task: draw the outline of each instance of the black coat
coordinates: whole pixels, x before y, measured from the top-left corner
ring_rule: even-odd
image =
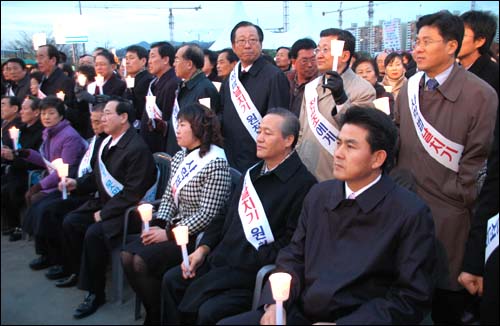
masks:
[[[26,73],[25,77],[18,82],[13,84],[13,89],[14,93],[18,99],[22,102],[23,102],[26,96],[31,94],[30,89],[30,74]]]
[[[216,218],[208,227],[199,245],[206,245],[212,249],[206,261],[209,265],[209,271],[194,280],[188,289],[179,307],[181,311],[196,311],[200,304],[212,296],[222,292],[226,289],[244,289],[251,293],[253,288],[257,271],[264,265],[274,263],[279,250],[288,244],[296,227],[303,200],[309,190],[317,181],[302,163],[297,153],[293,153],[290,157],[274,170],[264,175],[260,174],[263,162],[259,163],[250,173],[251,179],[264,208],[275,240],[273,243],[261,246],[257,250],[249,243],[245,237],[240,217],[238,213],[238,206],[243,184],[243,175],[230,200],[225,217]]]
[[[260,57],[253,64],[248,73],[241,76],[241,69],[239,79],[263,118],[269,109],[279,107],[288,109],[290,97],[289,91],[289,83],[287,78],[281,70],[272,64],[268,64],[264,58]],[[222,123],[222,130],[224,138],[224,147],[230,166],[235,168],[240,171],[245,171],[257,162],[256,151],[256,143],[243,124],[238,114],[232,101],[229,86],[229,78],[227,78],[221,86],[221,96],[222,106],[219,112]]]
[[[74,88],[75,84],[74,80],[64,74],[63,70],[57,67],[48,78],[43,80],[40,89],[45,95],[56,95],[58,92],[63,91],[65,95],[64,103],[69,107],[73,107],[75,100]]]
[[[21,144],[21,148],[26,149],[32,149],[37,151],[40,149],[42,142],[42,132],[44,128],[39,119],[31,126],[22,125],[20,129],[20,133],[19,142]],[[40,169],[39,165],[32,164],[21,158],[15,157],[11,164],[10,173],[17,174],[27,175],[27,170]]]
[[[496,90],[498,96],[499,90],[499,65],[491,60],[489,55],[483,55],[477,59],[468,70],[468,71],[473,73],[485,81]]]
[[[186,82],[181,82],[177,97],[179,108],[180,109],[188,104],[197,103],[199,99],[206,98],[210,98],[210,103],[211,109],[217,111],[220,106],[220,97],[218,91],[210,80],[206,77],[204,73],[200,71],[193,77]],[[167,147],[166,152],[173,157],[180,149],[177,142],[171,119],[169,119],[167,138]]]
[[[126,82],[122,80],[114,73],[112,73],[111,77],[104,83],[103,88],[103,94],[108,95],[124,96],[122,95],[124,94],[126,87]]]
[[[102,160],[110,174],[124,186],[123,190],[113,197],[108,195],[102,185],[99,166],[98,164],[94,164],[94,170],[77,180],[77,191],[83,193],[89,193],[98,190],[101,198],[91,200],[85,203],[79,210],[85,210],[86,207],[93,207],[95,211],[101,210],[100,214],[102,221],[105,235],[110,238],[121,233],[123,229],[123,225],[124,213],[128,207],[138,204],[154,183],[156,179],[156,170],[154,160],[152,154],[142,139],[137,133],[133,127],[130,127],[116,145],[108,150],[104,149],[102,155]]]
[[[132,102],[135,110],[136,116],[136,120],[141,120],[143,113],[145,109],[146,98],[147,92],[148,94],[149,85],[154,76],[150,74],[147,70],[142,70],[144,71],[139,72],[135,77],[134,87],[125,89],[123,97],[124,97]],[[146,126],[141,125],[141,128],[146,127]]]
[[[180,79],[175,74],[175,69],[172,68],[162,75],[159,79],[156,84],[152,86],[152,92],[156,97],[156,103],[158,107],[162,112],[162,116],[167,125],[171,118],[172,110],[175,97],[175,92],[178,86]],[[145,109],[142,114],[140,133],[143,138],[153,153],[158,152],[165,152],[166,150],[167,131],[165,131],[165,135],[158,129],[150,131],[148,125],[149,118]]]
[[[418,324],[430,312],[434,281],[432,276],[436,258],[434,224],[429,207],[415,194],[395,184],[390,177],[383,175],[380,180],[353,200],[346,199],[344,182],[337,180],[325,181],[312,188],[305,200],[296,230],[289,245],[281,250],[276,261],[277,269],[292,274],[292,282],[289,299],[286,303],[287,307],[298,307],[312,323],[320,321],[342,324]],[[264,291],[262,303],[272,303],[269,291]]]

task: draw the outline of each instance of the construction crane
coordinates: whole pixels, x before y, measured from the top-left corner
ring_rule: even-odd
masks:
[[[340,5],[338,10],[328,11],[326,11],[322,12],[322,16],[324,16],[331,13],[339,13],[339,18],[338,20],[339,24],[339,28],[342,29],[342,25],[343,21],[342,14],[345,11],[359,9],[365,8],[371,6],[369,5],[371,4],[354,7],[346,8],[342,8],[343,1],[340,1]],[[373,13],[373,6],[376,6],[393,2],[399,2],[397,1],[392,1],[382,2],[376,3],[372,1],[372,15]]]
[[[194,10],[198,11],[198,10],[202,9],[201,5],[200,5],[196,7],[173,7],[169,8],[169,21],[170,37],[170,41],[174,41],[174,34],[173,36],[174,30],[174,21],[173,10]]]

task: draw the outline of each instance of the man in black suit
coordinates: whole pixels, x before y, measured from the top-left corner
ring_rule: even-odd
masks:
[[[94,313],[105,301],[105,280],[106,266],[111,250],[117,243],[123,230],[123,217],[127,208],[136,204],[152,189],[156,179],[156,169],[152,154],[147,146],[131,125],[135,119],[134,110],[130,103],[117,100],[111,100],[104,107],[102,122],[105,132],[110,136],[102,142],[99,151],[98,158],[93,171],[78,180],[66,178],[66,186],[69,191],[81,191],[85,193],[98,190],[100,195],[98,199],[89,200],[80,207],[66,216],[63,223],[64,233],[64,245],[71,249],[73,260],[82,258],[81,263],[79,289],[90,291],[83,303],[75,310],[74,317],[78,319]],[[140,220],[135,220],[135,225],[131,225],[131,232],[139,232]]]

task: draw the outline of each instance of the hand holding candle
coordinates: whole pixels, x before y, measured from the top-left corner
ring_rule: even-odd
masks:
[[[18,148],[19,130],[17,127],[13,126],[13,127],[9,129],[9,133],[11,140],[12,138],[13,144],[13,150],[17,150]]]
[[[149,222],[152,218],[152,210],[153,206],[151,204],[147,203],[146,203],[138,206],[138,210],[140,214],[144,224],[144,229],[146,232],[149,231]]]
[[[333,64],[332,69],[333,71],[337,71],[338,63],[338,58],[342,55],[345,41],[334,39],[336,40],[331,40],[331,54],[333,57]]]
[[[62,199],[65,200],[67,199],[67,192],[66,183],[65,179],[68,175],[69,164],[63,163],[63,160],[60,158],[53,161],[52,164],[56,169],[58,174],[61,179],[62,185]]]
[[[271,286],[273,297],[276,302],[276,325],[284,325],[283,320],[283,301],[288,300],[291,280],[291,275],[287,273],[273,273],[269,278]]]
[[[79,72],[77,79],[78,83],[81,87],[85,87],[87,81],[87,77],[84,74],[80,73]]]
[[[186,267],[187,273],[189,276],[189,262],[186,245],[187,245],[189,241],[188,230],[188,226],[184,226],[180,225],[172,229],[172,233],[173,232],[176,239],[176,241],[177,245],[181,246],[184,266]]]
[[[65,97],[65,93],[62,91],[60,91],[56,93],[56,96],[63,101],[64,101]]]

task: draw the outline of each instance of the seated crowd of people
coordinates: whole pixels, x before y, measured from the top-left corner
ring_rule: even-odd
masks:
[[[176,49],[168,42],[154,42],[149,50],[137,45],[130,45],[119,69],[113,53],[101,48],[81,57],[76,74],[62,69],[59,50],[51,44],[37,48],[37,71],[28,73],[23,59],[9,58],[2,69],[2,233],[17,242],[25,233],[34,240],[36,257],[28,265],[33,270],[49,269],[45,275],[60,288],[76,286],[87,293],[72,315],[78,319],[94,314],[106,301],[106,270],[115,248],[121,248],[120,257],[125,276],[146,310],[145,324],[276,324],[277,309],[269,281],[264,286],[256,311],[252,306],[256,275],[262,267],[275,263],[275,271],[291,274],[290,295],[283,308],[284,319],[291,324],[335,323],[340,324],[418,324],[430,315],[434,323],[498,323],[498,64],[487,54],[496,31],[496,19],[489,13],[470,11],[458,16],[444,11],[419,17],[413,53],[381,53],[375,58],[360,56],[355,52],[355,37],[348,31],[331,27],[320,32],[318,42],[304,37],[290,46],[278,47],[274,61],[262,54],[264,34],[259,26],[245,20],[235,25],[230,35],[232,47],[216,53],[187,42]],[[137,209],[133,211],[125,228],[125,215],[129,208],[159,198],[152,220],[144,223]],[[169,178],[162,185],[153,154],[161,151],[171,157]],[[174,233],[180,225],[188,228],[187,256],[183,255]],[[343,41],[342,53],[334,59],[331,50],[336,41]],[[237,184],[233,179],[234,170],[242,174]]]

